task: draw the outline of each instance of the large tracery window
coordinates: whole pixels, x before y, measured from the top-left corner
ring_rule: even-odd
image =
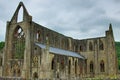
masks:
[[[24,57],[25,43],[25,33],[24,33],[22,28],[19,26],[17,27],[16,28],[13,35],[13,51],[14,49],[13,53],[14,52],[12,57],[16,59],[23,59]]]
[[[100,63],[100,70],[101,72],[105,72],[104,62],[103,59]]]

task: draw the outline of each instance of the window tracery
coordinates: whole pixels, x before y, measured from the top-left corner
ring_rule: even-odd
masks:
[[[14,53],[12,57],[15,58],[19,59],[23,59],[24,57],[25,43],[25,34],[23,30],[20,26],[17,26],[14,32],[14,33],[13,37],[14,35],[13,40],[13,45]]]

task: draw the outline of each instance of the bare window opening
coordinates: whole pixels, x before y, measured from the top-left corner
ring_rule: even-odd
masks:
[[[38,77],[38,73],[36,72],[34,72],[33,77],[35,79],[39,78]]]
[[[62,59],[61,62],[61,69],[63,70],[65,67],[64,63],[64,59]]]
[[[17,22],[22,22],[23,20],[23,7],[21,7],[18,13],[17,20]]]
[[[36,36],[37,41],[41,41],[41,35],[39,30],[38,29]]]
[[[35,49],[36,50],[37,50],[36,46]]]
[[[92,51],[93,51],[93,45],[91,41],[89,44],[89,50]]]
[[[52,71],[54,68],[54,58],[52,60],[51,67]]]
[[[92,60],[90,63],[90,72],[94,73],[92,72],[94,72],[94,68]]]
[[[75,46],[75,51],[78,52],[78,45]]]
[[[77,61],[75,61],[75,74],[77,74]]]
[[[2,58],[0,58],[0,66],[2,66]]]
[[[68,70],[68,74],[71,74],[71,61],[69,60]]]
[[[83,48],[80,44],[80,51],[83,51]]]
[[[104,45],[102,41],[100,40],[99,44],[99,48],[100,50],[104,50]]]
[[[101,72],[105,72],[104,62],[103,59],[100,63],[100,70]]]

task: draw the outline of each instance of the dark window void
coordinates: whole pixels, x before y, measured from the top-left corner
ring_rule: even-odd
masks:
[[[69,60],[68,70],[68,74],[71,74],[71,61]]]
[[[104,60],[103,62],[103,59],[100,63],[100,70],[101,72],[105,72]]]
[[[75,61],[75,74],[77,74],[77,61]]]
[[[92,51],[93,51],[93,45],[91,41],[89,44],[89,50]]]
[[[36,72],[34,72],[33,77],[34,79],[38,78],[38,73]]]
[[[100,40],[99,44],[99,48],[100,50],[104,50],[104,45],[102,41]]]
[[[90,63],[90,72],[94,73],[92,72],[94,72],[94,66],[92,60]]]
[[[41,33],[38,29],[36,36],[37,41],[39,41],[40,43],[41,39]]]
[[[0,66],[2,66],[2,58],[0,58]]]
[[[63,70],[65,67],[65,63],[63,58],[61,61],[61,69]]]
[[[80,44],[80,51],[83,51],[83,48]]]
[[[53,57],[51,64],[51,68],[53,71],[54,67],[54,59]]]

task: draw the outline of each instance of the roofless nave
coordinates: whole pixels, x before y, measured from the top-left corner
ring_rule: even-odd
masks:
[[[29,79],[36,79],[34,78],[41,79],[52,79],[50,80],[57,79],[72,80],[79,79],[85,77],[97,77],[104,76],[102,77],[111,76],[115,76],[117,73],[117,59],[115,50],[115,46],[112,28],[112,26],[110,23],[109,29],[104,37],[93,38],[91,39],[77,40],[63,35],[59,33],[42,26],[32,21],[32,16],[30,16],[22,2],[20,2],[11,20],[7,22],[6,37],[5,44],[5,48],[3,54],[3,63],[1,66],[1,72],[0,76],[9,77],[19,77]],[[17,21],[18,15],[20,8],[23,8],[23,20],[24,21],[20,22]]]

